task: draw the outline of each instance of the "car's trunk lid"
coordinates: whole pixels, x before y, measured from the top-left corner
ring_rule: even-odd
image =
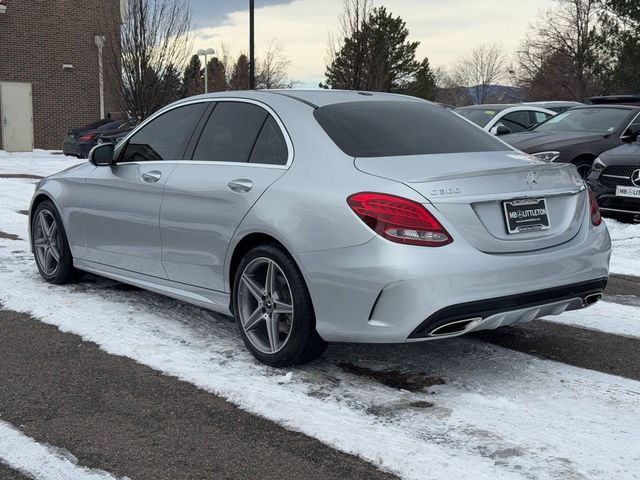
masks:
[[[572,239],[579,231],[587,202],[584,184],[572,165],[542,163],[518,152],[502,152],[472,153],[370,158],[355,158],[355,166],[362,172],[402,182],[418,192],[431,202],[450,224],[471,244],[479,250],[488,253],[511,253],[536,250],[558,245]],[[528,231],[521,233],[508,233],[504,202],[521,199],[545,199],[549,225],[548,229]]]

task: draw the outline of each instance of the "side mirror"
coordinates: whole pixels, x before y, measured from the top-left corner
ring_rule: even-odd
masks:
[[[631,142],[636,141],[640,135],[640,125],[633,125],[628,128],[620,138],[621,141],[630,143]]]
[[[495,134],[493,135],[499,136],[508,134],[512,133],[511,129],[503,125],[497,125],[499,126],[495,126],[490,129],[490,133]]]
[[[99,144],[92,148],[88,156],[88,159],[91,164],[95,166],[109,166],[113,163],[114,155],[114,143],[103,143]]]

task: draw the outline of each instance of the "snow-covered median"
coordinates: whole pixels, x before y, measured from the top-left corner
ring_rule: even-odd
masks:
[[[62,287],[45,284],[39,277],[26,241],[0,239],[0,302],[7,308],[31,313],[36,318],[94,342],[107,352],[127,357],[222,396],[246,410],[312,436],[336,448],[353,453],[409,479],[566,479],[570,478],[635,479],[640,469],[640,382],[599,373],[541,359],[468,338],[409,345],[334,345],[320,362],[288,371],[276,370],[257,363],[244,349],[234,324],[195,307],[144,291],[121,291],[114,282],[91,279],[80,284]],[[24,179],[0,179],[0,230],[26,238],[26,217],[16,212],[16,207],[25,208],[34,186]],[[414,392],[388,387],[368,377],[366,372],[400,373],[433,378],[433,386]],[[593,322],[614,322],[618,314],[605,308],[574,313],[593,316]],[[0,173],[7,160],[0,159]]]
[[[78,465],[78,461],[71,453],[46,445],[40,444],[25,435],[6,422],[0,421],[0,461],[18,471],[38,480],[117,480],[115,477],[104,471],[92,469]]]
[[[630,224],[621,222],[611,219],[605,219],[608,228],[612,239],[613,247],[610,268],[612,273],[622,274],[640,277],[640,223]]]

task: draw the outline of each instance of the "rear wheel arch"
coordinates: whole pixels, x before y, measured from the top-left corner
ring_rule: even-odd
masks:
[[[280,241],[271,235],[260,232],[254,232],[245,236],[237,243],[235,247],[229,263],[228,278],[230,291],[232,293],[237,269],[242,259],[251,249],[261,245],[273,245],[284,251],[297,265],[297,263],[285,245]]]
[[[584,165],[588,165],[588,170],[591,171],[591,166],[597,155],[589,153],[584,153],[586,154],[581,154],[575,157],[571,162],[578,170],[580,174],[581,172],[581,165],[584,169]],[[588,174],[586,176],[581,174],[582,177],[585,179]]]

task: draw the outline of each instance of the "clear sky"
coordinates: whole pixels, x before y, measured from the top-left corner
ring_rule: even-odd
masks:
[[[406,21],[411,40],[419,41],[418,58],[428,57],[433,66],[447,67],[480,43],[501,43],[509,53],[516,52],[529,24],[534,22],[538,12],[551,6],[555,0],[386,0],[376,0],[375,5],[384,5],[392,14],[400,16]],[[324,79],[325,59],[329,33],[336,31],[342,7],[342,0],[256,0],[256,53],[258,57],[271,39],[278,39],[284,48],[284,52],[291,61],[289,72],[293,79],[299,81],[301,86],[315,86]],[[195,48],[212,47],[217,49],[222,41],[228,44],[233,55],[248,51],[248,0],[191,0],[196,30]]]

